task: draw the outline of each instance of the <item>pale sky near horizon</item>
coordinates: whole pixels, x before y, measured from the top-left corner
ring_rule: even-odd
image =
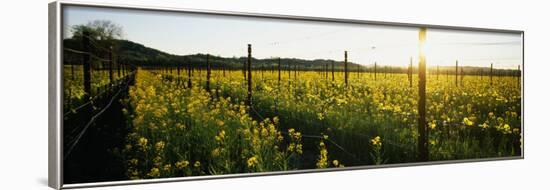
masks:
[[[230,16],[209,15],[169,12],[70,6],[64,8],[64,38],[72,36],[66,29],[73,25],[84,24],[94,20],[109,20],[121,26],[124,32],[124,38],[171,54],[183,55],[199,53],[206,53],[227,57],[239,57],[246,56],[247,44],[252,44],[252,55],[256,58],[283,57],[288,58],[344,60],[344,50],[348,50],[348,61],[369,66],[376,61],[379,65],[408,66],[410,57],[416,62],[419,53],[418,46],[418,28],[410,27],[395,27],[359,24],[336,23]],[[518,34],[493,33],[435,29],[427,28],[426,57],[428,65],[454,66],[456,59],[462,66],[482,66],[487,67],[492,63],[498,68],[515,68],[522,63],[522,37]]]

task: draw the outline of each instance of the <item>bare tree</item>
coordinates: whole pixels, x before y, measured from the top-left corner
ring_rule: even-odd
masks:
[[[93,20],[95,21],[90,21],[85,25],[76,25],[72,26],[72,30],[73,38],[81,38],[86,30],[89,33],[91,38],[99,40],[107,40],[107,41],[115,39],[119,39],[123,38],[123,31],[121,26],[112,22],[108,20]]]

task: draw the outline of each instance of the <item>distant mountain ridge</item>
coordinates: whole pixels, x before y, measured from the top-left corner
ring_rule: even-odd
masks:
[[[134,42],[126,40],[116,40],[114,48],[119,61],[128,62],[140,66],[185,66],[189,63],[197,67],[206,67],[206,54],[176,55],[171,54]],[[281,58],[281,68],[283,69],[289,66],[294,67],[294,65],[303,69],[306,68],[313,68],[315,67],[324,68],[325,64],[330,67],[333,61],[335,68],[344,67],[344,62],[324,59],[309,60],[294,58]],[[213,55],[209,55],[209,60],[211,63],[212,67],[242,68],[247,59],[246,57],[222,57]],[[278,58],[273,58],[259,59],[252,57],[252,66],[255,68],[263,66],[266,70],[272,66],[277,66],[278,62]],[[64,46],[66,48],[77,49],[82,50],[81,43],[73,39],[64,39]],[[350,69],[358,65],[352,62],[347,62]],[[94,51],[94,54],[106,54],[101,51]],[[100,49],[93,46],[90,46],[95,50]]]
[[[115,56],[119,62],[130,63],[139,66],[179,66],[184,67],[190,64],[194,66],[203,68],[207,66],[206,61],[206,54],[176,55],[171,54],[134,42],[127,40],[115,40],[114,44]],[[335,70],[344,70],[344,62],[327,59],[320,59],[310,60],[295,58],[280,58],[281,66],[281,70],[292,69],[295,67],[300,70],[324,70],[326,66],[330,71],[333,62]],[[225,57],[209,55],[209,60],[213,68],[242,69],[247,59],[246,57]],[[271,58],[259,59],[252,57],[252,67],[255,69],[277,69],[278,63],[278,58]],[[374,71],[374,64],[364,65],[359,65],[349,60],[347,68],[351,71]],[[378,65],[377,72],[406,72],[407,68],[405,67]],[[82,50],[82,45],[78,40],[72,39],[64,39],[63,44],[65,48],[77,49]],[[476,67],[466,66],[458,69],[460,73],[462,68],[465,73],[489,72],[490,68],[484,67]],[[96,44],[90,48],[94,54],[101,57],[107,57],[105,51],[101,51],[102,48],[95,47],[99,44]],[[440,66],[440,71],[442,75],[448,71],[454,74],[455,66]],[[433,66],[428,68],[434,72],[437,68]],[[68,58],[76,55],[68,54]],[[75,61],[80,59],[73,58]],[[79,64],[78,62],[70,64]],[[415,67],[412,72],[416,71]],[[103,46],[108,47],[108,45]]]

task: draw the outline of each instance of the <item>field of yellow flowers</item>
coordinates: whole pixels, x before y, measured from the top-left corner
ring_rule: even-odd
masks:
[[[279,128],[279,120],[276,116],[259,121],[250,117],[246,108],[243,103],[236,103],[229,97],[214,97],[199,86],[191,88],[185,88],[177,82],[164,80],[162,76],[148,71],[138,70],[135,86],[130,89],[129,104],[133,113],[126,111],[131,121],[133,128],[127,139],[128,143],[123,151],[127,159],[128,169],[127,175],[131,179],[136,179],[181,176],[224,174],[234,173],[288,170],[297,168],[297,158],[302,153],[301,134],[292,129],[288,129],[289,138],[285,138]]]
[[[274,171],[416,162],[417,158],[418,92],[416,77],[411,88],[406,74],[379,74],[376,79],[370,73],[350,73],[348,86],[344,84],[343,73],[337,71],[334,79],[322,72],[311,71],[283,72],[279,81],[277,71],[253,71],[252,76],[252,99],[250,107],[246,106],[247,84],[242,71],[229,71],[213,70],[209,83],[210,92],[206,91],[206,70],[193,72],[191,80],[193,85],[189,89],[187,74],[180,75],[157,70],[138,69],[135,84],[130,90],[125,111],[131,127],[123,153],[128,168],[127,176],[132,179]],[[475,76],[466,76],[456,85],[453,76],[428,75],[427,92],[427,119],[429,123],[429,160],[448,160],[516,156],[521,154],[521,90],[515,77],[494,77],[491,85],[487,77]]]

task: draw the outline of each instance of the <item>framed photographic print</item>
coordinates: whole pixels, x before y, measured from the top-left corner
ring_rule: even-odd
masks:
[[[50,4],[49,81],[49,185],[55,189],[191,180],[406,166],[523,158],[523,31],[369,21],[265,14],[130,6],[58,1]]]

